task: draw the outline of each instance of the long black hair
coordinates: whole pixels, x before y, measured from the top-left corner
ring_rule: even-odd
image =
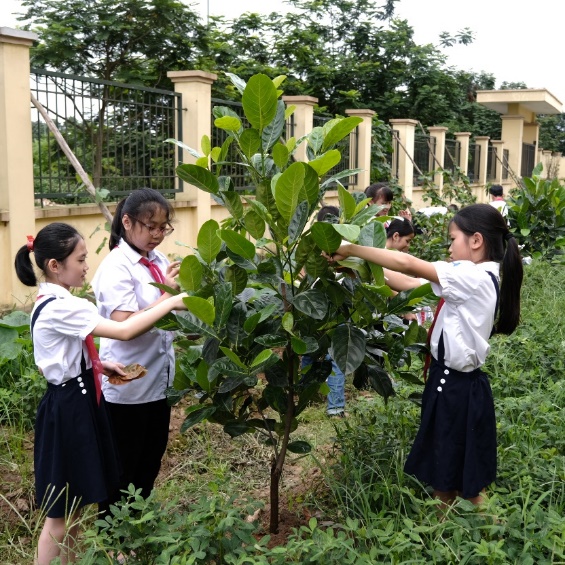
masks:
[[[411,235],[415,233],[414,227],[410,221],[406,218],[400,219],[396,218],[392,220],[386,229],[386,235],[388,240],[393,237],[395,233],[398,233],[400,237]]]
[[[501,263],[501,282],[498,320],[495,325],[495,333],[511,334],[518,325],[520,316],[520,291],[523,279],[523,266],[517,241],[512,235],[504,218],[498,210],[489,204],[475,204],[463,208],[455,214],[452,221],[465,235],[469,236],[479,232],[483,238],[487,260]]]
[[[127,234],[122,222],[123,216],[127,214],[133,225],[140,219],[150,219],[156,213],[158,209],[163,209],[167,215],[167,222],[171,221],[174,214],[173,209],[169,201],[165,199],[161,193],[157,190],[149,188],[142,188],[134,190],[125,198],[118,203],[111,226],[111,232],[109,240],[109,246],[110,250],[117,246],[122,237],[127,241]]]
[[[46,226],[39,231],[32,244],[26,244],[19,249],[16,255],[14,264],[17,276],[22,283],[27,286],[37,286],[37,278],[31,260],[30,254],[33,250],[36,266],[45,273],[50,259],[54,259],[62,263],[74,250],[77,244],[82,238],[79,232],[73,227],[65,223],[54,222]]]

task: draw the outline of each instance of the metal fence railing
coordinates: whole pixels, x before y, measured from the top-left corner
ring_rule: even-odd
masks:
[[[435,163],[434,158],[436,146],[436,138],[431,136],[416,135],[414,143],[414,163],[424,175],[434,170],[435,168]],[[419,172],[415,170],[414,172],[413,185],[418,186],[422,184],[422,180],[418,177],[420,176]]]
[[[459,167],[460,159],[461,145],[460,141],[448,139],[445,140],[444,161],[444,169],[454,172],[457,167]]]
[[[398,179],[399,175],[399,158],[400,145],[399,134],[398,130],[392,130],[392,152],[389,154],[387,154],[388,161],[390,168],[392,178]]]
[[[521,178],[527,177],[531,177],[533,170],[535,166],[536,156],[537,149],[535,144],[522,143]]]
[[[502,164],[502,180],[507,180],[509,176],[509,150],[507,149],[503,149]]]
[[[31,69],[31,92],[45,108],[85,170],[91,177],[95,187],[108,190],[111,196],[120,197],[141,186],[150,186],[170,196],[182,189],[182,185],[175,172],[176,161],[181,155],[181,149],[164,141],[168,138],[182,138],[181,95],[170,91],[160,90],[36,69]],[[45,199],[65,203],[78,203],[91,200],[72,166],[65,156],[36,108],[32,105],[32,126],[34,161],[34,196],[43,206]]]
[[[467,175],[471,183],[479,182],[480,177],[481,155],[481,146],[478,144],[471,144],[469,150],[469,157],[468,164]]]
[[[496,148],[489,144],[488,150],[487,161],[487,173],[486,178],[487,182],[492,181],[496,179],[496,170],[497,156],[497,152]]]

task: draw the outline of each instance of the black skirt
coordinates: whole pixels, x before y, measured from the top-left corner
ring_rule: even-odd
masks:
[[[421,423],[414,443],[405,465],[405,472],[416,476],[420,481],[430,484],[437,491],[457,491],[463,498],[473,498],[496,479],[497,461],[496,428],[494,405],[491,388],[486,374],[479,369],[467,373],[453,370],[433,359],[422,398]]]
[[[104,503],[118,486],[120,478],[120,464],[114,443],[111,425],[103,395],[99,407],[96,401],[92,372],[91,368],[77,377],[57,386],[50,384],[39,406],[36,419],[34,453],[36,494],[37,504],[52,518],[64,517],[84,505],[94,503]]]

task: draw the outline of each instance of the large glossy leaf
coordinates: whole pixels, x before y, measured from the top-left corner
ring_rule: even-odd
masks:
[[[362,210],[352,218],[350,223],[357,225],[363,226],[376,215],[379,210],[379,206],[371,205]]]
[[[188,291],[196,291],[201,287],[202,279],[202,273],[203,269],[201,264],[195,255],[187,255],[181,263],[179,273],[179,283],[182,289]]]
[[[207,169],[193,164],[181,164],[176,169],[177,175],[184,181],[208,193],[217,194],[219,190],[218,178]]]
[[[363,332],[359,329],[350,324],[344,324],[337,327],[332,335],[331,350],[332,357],[340,368],[346,375],[354,372],[363,361],[365,354],[366,340]]]
[[[287,342],[287,338],[279,335],[268,334],[266,335],[259,336],[255,338],[255,342],[260,344],[266,347],[284,347]]]
[[[387,372],[383,368],[378,365],[368,365],[368,381],[371,387],[381,396],[386,400],[395,394],[391,379]]]
[[[232,420],[227,422],[224,426],[223,431],[232,437],[232,438],[240,436],[246,433],[251,433],[255,431],[255,427],[250,425],[244,421]]]
[[[256,240],[262,237],[265,233],[265,222],[258,213],[254,210],[248,210],[244,218],[244,223],[245,227],[250,235]]]
[[[361,245],[370,247],[383,248],[386,246],[386,232],[382,222],[371,222],[362,227],[358,239],[358,244]]]
[[[22,348],[22,345],[16,341],[18,338],[18,331],[12,328],[0,327],[0,360],[11,360],[16,359],[21,352]]]
[[[277,181],[274,195],[277,208],[281,216],[289,223],[299,201],[306,200],[306,193],[304,187],[305,170],[303,164],[299,162],[295,162],[286,169],[280,176]]]
[[[311,452],[312,448],[310,444],[305,441],[299,440],[288,443],[287,448],[290,452],[298,454],[306,454]]]
[[[232,132],[238,132],[241,130],[242,126],[240,119],[235,117],[229,116],[223,116],[215,119],[214,124],[217,128]]]
[[[321,127],[314,127],[310,133],[307,137],[308,141],[308,144],[314,153],[315,155],[320,150],[323,144],[324,139],[323,130]]]
[[[269,212],[265,205],[253,198],[245,196],[243,197],[248,204],[252,209],[265,223],[270,223],[271,219]]]
[[[304,181],[304,188],[306,193],[306,197],[311,207],[313,207],[317,202],[319,198],[320,192],[320,187],[318,174],[315,169],[308,164],[304,163],[305,176]]]
[[[321,149],[323,151],[325,151],[340,141],[350,133],[362,122],[362,118],[353,116],[344,118],[338,121],[325,136]]]
[[[289,224],[288,233],[288,242],[290,246],[300,237],[309,217],[309,205],[308,201],[304,200],[299,202]]]
[[[244,79],[240,78],[239,76],[229,72],[224,73],[229,77],[232,83],[236,88],[239,92],[242,95],[246,87],[246,83]]]
[[[347,222],[353,217],[355,213],[356,203],[355,199],[343,186],[339,185],[338,188],[338,197],[341,210],[344,217],[345,222]]]
[[[262,135],[262,146],[264,152],[268,152],[271,148],[281,137],[286,126],[285,113],[285,104],[282,100],[278,100],[277,105],[277,110],[274,119],[264,128]]]
[[[213,328],[208,324],[199,319],[199,318],[189,311],[187,312],[177,312],[177,318],[185,332],[191,333],[206,337],[217,338],[217,336]]]
[[[169,138],[164,141],[166,143],[171,143],[176,145],[180,147],[186,151],[191,155],[197,159],[202,157],[203,155],[199,152],[180,141],[172,138]]]
[[[351,242],[356,242],[360,233],[361,228],[357,225],[347,224],[332,224],[333,229],[338,232],[342,238],[347,240]]]
[[[336,182],[345,177],[353,176],[363,171],[363,169],[359,168],[353,169],[347,169],[336,173],[331,176],[326,178],[322,184],[322,188],[326,188],[331,185],[334,185]],[[367,199],[366,205],[370,199]]]
[[[237,296],[245,289],[247,285],[248,277],[246,270],[238,265],[232,265],[226,269],[225,274],[225,281],[231,283],[233,295]]]
[[[274,386],[268,384],[265,388],[262,396],[269,406],[277,412],[282,415],[286,414],[288,398],[283,388]]]
[[[324,257],[317,253],[313,253],[308,256],[304,265],[304,268],[308,275],[314,278],[324,277],[328,273],[329,267],[327,260]]]
[[[187,309],[205,323],[211,326],[214,322],[215,318],[215,308],[209,301],[199,297],[194,296],[190,296],[183,299],[183,303],[187,306]]]
[[[20,332],[28,330],[30,326],[30,315],[26,312],[20,310],[16,310],[8,314],[1,319],[0,320],[0,327],[4,327],[14,329]]]
[[[232,286],[231,282],[224,282],[216,286],[215,298],[216,316],[214,323],[215,327],[221,329],[226,323],[229,317],[233,305]]]
[[[244,304],[236,303],[233,307],[226,326],[228,337],[231,342],[233,347],[237,348],[247,336],[246,332],[244,331],[243,326],[247,317],[247,310]]]
[[[212,406],[207,406],[191,411],[185,419],[181,427],[181,433],[183,433],[193,426],[208,418],[216,411],[216,407]]]
[[[342,238],[334,228],[333,224],[318,222],[312,225],[311,231],[312,237],[319,248],[328,253],[333,253],[338,249],[342,242]]]
[[[229,249],[238,255],[246,259],[253,259],[256,251],[254,243],[253,243],[240,234],[232,230],[224,229],[220,229],[218,232],[219,237],[224,241]]]
[[[275,163],[281,170],[285,167],[288,162],[289,156],[289,152],[286,146],[281,143],[277,143],[273,146],[272,153],[273,159]]]
[[[312,235],[309,234],[301,238],[296,248],[295,256],[296,268],[298,270],[300,270],[310,255],[317,247]]]
[[[261,145],[261,138],[257,130],[252,128],[246,128],[241,134],[239,140],[239,144],[240,148],[244,154],[249,158],[256,153],[259,149]]]
[[[295,308],[305,315],[318,320],[322,320],[327,314],[329,304],[326,295],[321,291],[317,289],[308,289],[295,297],[292,303]]]
[[[222,198],[226,207],[230,213],[235,219],[240,220],[243,216],[244,211],[240,196],[237,192],[233,191],[227,192],[219,192]]]
[[[309,161],[309,165],[317,172],[318,176],[322,176],[326,173],[332,168],[339,163],[341,159],[341,155],[339,151],[334,149],[325,153],[314,160]]]
[[[246,86],[242,96],[242,103],[245,115],[251,125],[261,133],[264,129],[275,117],[277,113],[278,103],[278,98],[276,88],[271,79],[263,74],[258,74],[251,77]]]
[[[220,251],[222,242],[217,233],[219,226],[215,220],[211,219],[203,224],[198,232],[197,241],[198,251],[202,259],[209,264],[216,259],[217,256]]]

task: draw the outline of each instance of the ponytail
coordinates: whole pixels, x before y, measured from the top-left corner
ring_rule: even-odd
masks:
[[[17,252],[14,263],[16,272],[18,278],[24,285],[32,287],[37,285],[37,278],[32,264],[30,255],[31,251],[30,247],[27,245],[23,245]]]
[[[519,250],[518,243],[511,233],[507,232],[504,237],[505,238],[506,248],[501,267],[501,283],[499,313],[498,319],[495,325],[495,333],[510,334],[515,330],[519,322],[520,316],[520,292],[523,279],[523,265]]]

